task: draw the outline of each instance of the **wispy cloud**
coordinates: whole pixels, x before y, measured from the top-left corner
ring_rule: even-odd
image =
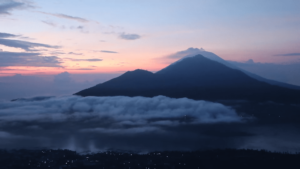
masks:
[[[1,0],[0,3],[0,15],[10,15],[12,10],[18,9],[22,9],[30,7],[32,7],[29,3],[28,1],[16,0]]]
[[[103,59],[77,59],[69,58],[65,58],[65,59],[73,61],[79,61],[92,62],[96,62],[103,61]]]
[[[115,51],[102,50],[100,51],[93,51],[96,52],[109,53],[119,53]]]
[[[61,51],[52,51],[51,54],[54,55],[64,55],[65,53]]]
[[[78,53],[70,52],[67,54],[74,55],[82,55],[82,53]]]
[[[42,67],[62,67],[60,64],[62,63],[60,58],[59,58],[55,56],[43,56],[39,53],[32,53],[12,52],[1,52],[0,50],[0,58],[1,62],[0,63],[0,67],[17,66],[23,66]]]
[[[40,13],[44,13],[43,14],[52,16],[65,19],[72,20],[79,22],[86,23],[86,22],[90,22],[89,20],[79,17],[72,16],[64,14],[56,14],[44,12],[40,12]]]
[[[78,30],[82,33],[89,33],[89,31],[87,31],[85,26],[81,25],[77,26],[69,26],[69,27],[64,25],[60,25],[51,21],[40,21],[43,22],[45,24],[46,24],[52,27],[56,28],[67,29],[65,28],[72,30]]]
[[[285,53],[287,54],[283,54],[273,55],[276,56],[300,56],[300,53]]]
[[[42,22],[53,27],[56,27],[58,25],[54,23],[55,22],[47,21],[40,21]]]
[[[66,69],[69,70],[94,70],[96,69],[86,68],[79,68],[75,69]]]
[[[35,48],[37,47],[54,48],[59,48],[59,46],[53,46],[45,44],[39,43],[34,43],[25,41],[17,40],[4,39],[0,39],[0,44],[5,46],[17,48],[20,48],[27,51],[32,51],[34,47]]]
[[[206,51],[202,48],[201,49],[197,48],[196,48],[191,47],[187,49],[182,51],[179,51],[173,54],[167,56],[167,58],[176,59],[181,59],[181,58],[194,56],[202,53]]]
[[[127,34],[123,32],[123,34],[122,32],[119,36],[119,38],[126,40],[134,40],[139,39],[142,37],[140,35],[136,34]]]
[[[0,31],[0,38],[12,38],[19,37],[19,35],[17,35],[6,33],[1,33]]]
[[[16,35],[5,33],[0,33],[0,44],[5,46],[17,48],[20,48],[27,51],[32,51],[37,47],[54,48],[61,48],[58,46],[53,46],[45,44],[39,43],[34,43],[26,41],[19,40],[15,40],[7,39],[5,38],[18,37],[22,37],[18,35]]]

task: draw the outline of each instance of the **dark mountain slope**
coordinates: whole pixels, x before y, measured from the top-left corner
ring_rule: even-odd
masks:
[[[222,58],[215,54],[211,52],[200,50],[197,51],[197,52],[207,58],[220,63],[227,66],[228,67],[239,70],[243,72],[249,76],[257,80],[268,83],[269,84],[278,86],[286,88],[295,89],[300,90],[300,86],[293,85],[277,81],[268,79],[247,71],[240,68],[231,63],[231,61],[226,61],[222,59]]]
[[[120,76],[102,84],[96,85],[98,86],[100,85],[111,88],[129,88],[127,89],[139,87],[140,88],[145,88],[150,87],[151,84],[153,79],[155,76],[153,73],[145,70],[137,69],[138,70],[130,71],[129,71]]]
[[[115,96],[119,95],[128,96],[140,96],[151,97],[159,95],[164,95],[170,97],[178,98],[185,97],[200,100],[209,100],[213,101],[222,100],[241,100],[264,101],[289,102],[299,103],[300,91],[294,90],[272,85],[257,80],[250,77],[244,73],[242,71],[230,68],[220,63],[206,58],[201,55],[197,55],[197,56],[186,58],[169,66],[154,74],[144,70],[138,70],[127,72],[119,77],[85,90],[76,93],[76,95],[85,96]]]
[[[226,87],[230,87],[235,86],[233,87],[243,86],[243,87],[251,85],[254,86],[258,86],[265,85],[265,83],[262,83],[247,76],[239,70],[232,69],[220,63],[211,60],[204,57],[200,55],[195,56],[186,58],[179,62],[174,63],[167,67],[156,73],[156,75],[165,79],[169,82],[176,82],[181,84],[186,87],[192,87],[188,85],[191,85],[197,87],[201,86],[212,87],[220,87],[218,86]]]
[[[249,76],[257,80],[268,83],[269,84],[278,86],[291,89],[295,89],[300,91],[300,86],[298,86],[294,85],[281,82],[273,80],[267,79],[252,73],[248,72],[249,71],[238,69],[240,70]]]

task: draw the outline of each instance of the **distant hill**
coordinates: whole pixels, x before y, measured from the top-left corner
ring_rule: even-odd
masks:
[[[178,98],[186,97],[191,99],[216,101],[221,100],[241,100],[264,101],[289,102],[299,103],[300,97],[300,91],[273,85],[254,79],[240,70],[234,69],[200,55],[186,58],[176,62],[161,70],[155,73],[139,69],[134,71],[130,71],[118,77],[88,89],[82,90],[74,95],[87,96],[115,96],[119,95],[128,96],[140,96],[151,97],[159,95],[164,95],[169,97]]]

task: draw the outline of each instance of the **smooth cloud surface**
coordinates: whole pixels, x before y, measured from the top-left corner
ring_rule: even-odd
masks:
[[[164,149],[164,146],[151,142],[150,138],[155,142],[160,140],[162,144],[167,144],[168,140],[176,138],[179,142],[181,136],[186,135],[184,140],[194,138],[193,141],[204,139],[210,139],[204,134],[202,135],[191,130],[186,132],[181,129],[190,126],[217,124],[224,124],[241,122],[242,120],[234,110],[221,104],[203,101],[196,101],[184,98],[178,99],[174,99],[162,96],[158,96],[153,98],[116,96],[118,97],[86,97],[68,96],[70,97],[50,98],[49,97],[43,98],[25,99],[12,102],[0,102],[0,135],[1,139],[0,148],[30,148],[34,147],[63,148],[67,148],[81,150],[89,149],[88,147],[92,145],[95,149],[103,149],[107,148],[139,150],[152,149]],[[207,145],[182,145],[177,149],[188,149],[195,146],[199,148]],[[156,136],[158,140],[153,140]],[[139,143],[135,142],[139,139]]]

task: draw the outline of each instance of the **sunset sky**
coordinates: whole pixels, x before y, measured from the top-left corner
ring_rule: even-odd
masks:
[[[57,74],[63,72],[82,74],[101,73],[117,73],[140,68],[152,71],[156,71],[175,61],[166,57],[176,52],[185,50],[191,47],[204,49],[214,53],[226,60],[243,62],[252,59],[256,62],[271,63],[287,63],[300,61],[300,0],[226,0],[147,0],[28,0],[0,0],[0,76],[13,75],[17,73],[30,75],[45,74]]]
[[[266,163],[271,162],[263,155],[267,152],[283,152],[288,161],[294,159],[286,153],[300,153],[300,0],[0,0],[0,169],[2,152],[13,152],[18,158],[23,156],[25,160],[18,166],[51,167],[55,165],[61,168],[81,166],[109,166],[114,161],[106,159],[107,163],[86,157],[92,154],[116,151],[128,157],[127,152],[153,156],[160,151],[167,151],[167,162],[160,160],[161,164],[147,160],[144,164],[150,167],[157,166],[182,167],[183,163],[171,163],[174,159],[179,160],[178,153],[194,151],[206,156],[206,150],[228,150],[231,155],[234,149],[240,150],[244,157],[245,148],[252,154],[256,149]],[[70,164],[72,153],[68,151],[58,162],[52,157],[51,150],[71,150],[84,155]],[[26,149],[44,153],[41,157],[17,153],[19,148],[24,153]],[[187,167],[203,163],[196,158],[184,163]],[[136,165],[135,155],[132,163],[124,158],[122,165],[126,167]],[[176,152],[172,158],[168,152]],[[187,158],[182,154],[182,161]],[[218,162],[223,159],[215,158]],[[241,165],[237,163],[231,166]]]

